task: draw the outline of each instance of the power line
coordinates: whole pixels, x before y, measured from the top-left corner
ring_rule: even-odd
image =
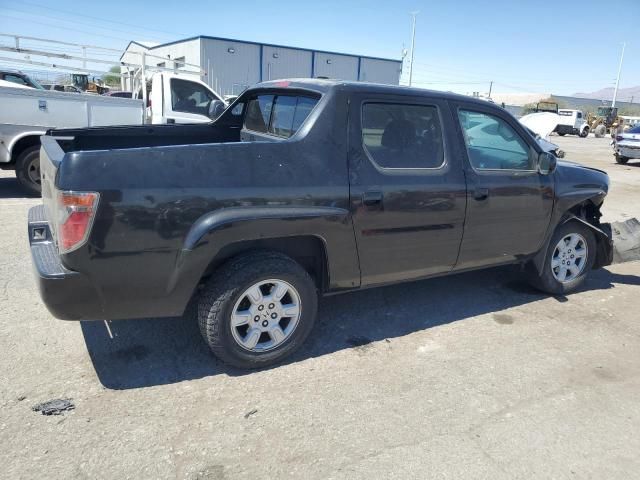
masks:
[[[70,27],[60,26],[53,25],[50,23],[39,22],[35,20],[21,18],[8,15],[4,15],[3,18],[6,19],[11,19],[33,23],[46,26],[51,28],[55,28],[67,31],[71,30],[79,33],[83,33],[88,35],[97,36],[119,40],[129,42],[130,38],[119,37],[91,32],[86,31]]]
[[[141,30],[152,31],[164,34],[173,38],[177,35],[180,36],[191,36],[188,34],[177,32],[171,32],[145,27],[138,24],[133,24],[119,21],[111,20],[103,18],[79,13],[52,7],[33,2],[21,1],[21,5],[29,5],[55,12],[64,13],[78,17],[88,18],[102,22],[115,24],[135,28],[136,31]]]

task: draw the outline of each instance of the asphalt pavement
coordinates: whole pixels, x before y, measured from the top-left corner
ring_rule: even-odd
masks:
[[[331,297],[321,301],[318,324],[307,345],[286,364],[258,372],[237,371],[220,363],[206,350],[195,325],[177,319],[112,321],[112,340],[102,322],[67,322],[54,319],[40,301],[33,278],[26,233],[27,209],[41,200],[22,196],[10,171],[0,175],[0,479],[45,478],[314,479],[472,479],[637,479],[640,471],[640,262],[624,262],[594,272],[579,293],[555,298],[530,289],[516,268],[499,268]],[[612,190],[604,205],[604,221],[621,222],[640,216],[640,162],[615,165],[607,139],[567,137],[553,137],[567,153],[567,158],[608,171]]]

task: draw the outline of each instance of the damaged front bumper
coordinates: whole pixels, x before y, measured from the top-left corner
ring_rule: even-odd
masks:
[[[574,220],[579,221],[589,228],[594,232],[596,239],[596,257],[592,268],[597,269],[612,264],[614,255],[614,249],[612,229],[610,223],[602,223],[597,226],[594,225],[581,218],[574,215],[566,216],[564,223]]]

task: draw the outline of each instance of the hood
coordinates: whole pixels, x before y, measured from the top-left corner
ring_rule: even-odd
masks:
[[[600,193],[603,197],[607,194],[609,186],[609,178],[606,172],[570,161],[558,160],[556,166],[556,187],[566,191],[580,191],[589,190]]]
[[[527,127],[541,137],[546,139],[555,129],[560,121],[560,116],[557,114],[549,112],[539,112],[526,115],[519,119],[520,123]]]

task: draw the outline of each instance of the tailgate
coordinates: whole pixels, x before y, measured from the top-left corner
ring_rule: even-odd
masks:
[[[59,145],[55,137],[49,136],[41,136],[40,164],[41,176],[42,197],[45,210],[45,215],[49,225],[54,242],[56,241],[56,230],[57,223],[54,217],[56,209],[55,210],[56,195],[55,184],[58,169],[63,160],[65,153]]]

